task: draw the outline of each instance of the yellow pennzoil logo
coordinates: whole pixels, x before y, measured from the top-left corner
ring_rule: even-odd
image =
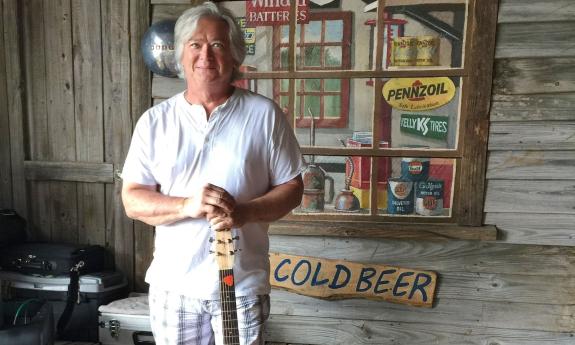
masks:
[[[447,77],[436,77],[434,78],[393,78],[386,82],[382,90],[383,97],[390,106],[397,109],[413,111],[428,110],[440,107],[450,102],[455,94],[455,86],[452,80]]]

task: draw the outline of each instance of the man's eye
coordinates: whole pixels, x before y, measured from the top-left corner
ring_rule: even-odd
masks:
[[[189,42],[189,46],[193,48],[198,48],[201,46],[197,43],[193,42]]]
[[[221,43],[214,43],[211,45],[215,48],[223,48],[223,44]]]

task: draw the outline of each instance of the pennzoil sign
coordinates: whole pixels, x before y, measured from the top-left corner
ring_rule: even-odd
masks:
[[[383,86],[382,93],[384,98],[389,105],[396,109],[411,111],[417,111],[428,110],[440,107],[450,102],[455,94],[455,86],[452,80],[447,77],[437,77],[433,78],[392,78]]]

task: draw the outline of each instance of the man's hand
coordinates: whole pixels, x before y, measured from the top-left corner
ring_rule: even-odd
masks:
[[[209,184],[205,184],[200,190],[193,193],[191,197],[189,197],[184,200],[183,213],[192,218],[201,218],[205,217],[208,221],[213,218],[222,216],[233,212],[236,206],[236,203],[233,197],[224,189],[215,185]]]

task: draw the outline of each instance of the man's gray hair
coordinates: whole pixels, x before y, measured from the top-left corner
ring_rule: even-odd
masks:
[[[229,37],[231,45],[231,53],[233,58],[236,63],[232,75],[232,81],[238,79],[241,74],[238,67],[243,63],[246,54],[244,36],[239,26],[234,19],[233,13],[228,9],[219,6],[210,1],[206,1],[200,5],[191,8],[182,13],[175,25],[174,36],[175,42],[175,56],[180,78],[184,78],[184,71],[181,62],[184,46],[188,42],[195,32],[199,20],[204,17],[214,17],[225,21],[228,25]]]

